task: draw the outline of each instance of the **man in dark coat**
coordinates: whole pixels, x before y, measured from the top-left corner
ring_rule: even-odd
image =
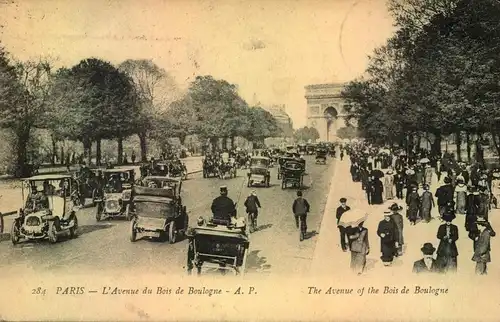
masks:
[[[302,241],[305,237],[307,229],[307,214],[310,210],[310,206],[307,200],[303,196],[302,191],[297,191],[297,197],[294,201],[292,206],[292,210],[294,214],[297,228],[299,228],[299,218],[302,225],[300,227],[301,231],[300,240]]]
[[[370,205],[372,204],[373,182],[369,176],[365,186],[365,191],[367,199],[368,204]]]
[[[405,186],[405,176],[402,171],[403,170],[399,171],[399,169],[394,177],[395,186],[396,190],[396,198],[403,200],[403,190]]]
[[[395,224],[396,230],[394,233],[395,239],[395,244],[397,252],[396,251],[396,256],[400,256],[403,254],[404,236],[403,232],[404,224],[403,217],[400,213],[400,212],[403,208],[396,203],[393,203],[389,208],[390,212],[392,210],[391,219]]]
[[[228,191],[226,186],[222,186],[220,189],[220,196],[214,199],[211,208],[213,214],[213,218],[219,220],[227,221],[231,222],[231,217],[236,217],[236,210],[234,202],[228,196]]]
[[[491,258],[490,253],[491,252],[490,239],[496,235],[489,222],[485,221],[483,217],[478,217],[478,220],[476,224],[476,230],[472,232],[471,236],[474,241],[474,254],[471,260],[476,262],[476,274],[481,275],[487,275],[487,263],[491,262]]]
[[[371,204],[383,204],[383,194],[384,188],[383,184],[379,178],[380,177],[374,176],[376,177],[372,177],[372,189]]]
[[[451,184],[451,180],[448,176],[444,180],[444,185],[438,188],[435,194],[435,197],[437,197],[437,202],[439,210],[440,217],[442,217],[445,212],[446,208],[446,204],[450,201],[453,201],[454,197],[454,189]]]
[[[385,267],[386,266],[390,266],[394,258],[396,252],[395,245],[395,234],[394,234],[397,229],[395,223],[391,219],[391,212],[387,210],[384,214],[384,220],[380,221],[378,226],[377,233],[381,240],[381,252],[382,254],[381,259]]]
[[[341,198],[340,201],[340,206],[337,208],[336,213],[337,224],[338,224],[343,214],[347,211],[351,209],[347,204],[346,205],[347,199],[345,198]],[[340,234],[341,247],[344,252],[347,251],[348,237],[347,239],[346,231],[345,227],[338,225],[338,227]]]
[[[411,187],[406,197],[407,211],[407,216],[410,222],[410,225],[415,225],[419,215],[420,205],[420,201],[421,203],[420,197],[417,191],[417,186],[411,186]]]
[[[254,216],[249,218],[254,220],[254,224],[256,227],[256,222],[258,215],[258,208],[261,208],[261,205],[255,190],[252,190],[251,194],[248,196],[244,203],[245,207],[246,207],[246,211],[249,216],[252,215]]]
[[[431,243],[425,243],[421,249],[424,257],[420,260],[414,262],[413,268],[413,272],[418,274],[423,273],[434,273],[438,272],[438,266],[436,262],[433,258],[434,251],[436,250]]]
[[[457,248],[456,243],[459,237],[458,227],[452,224],[452,222],[456,217],[453,210],[449,207],[447,211],[443,216],[443,220],[447,223],[441,225],[438,229],[437,237],[440,241],[437,252],[437,260],[440,270],[444,273],[452,272],[456,272],[457,268],[457,260],[458,252]]]

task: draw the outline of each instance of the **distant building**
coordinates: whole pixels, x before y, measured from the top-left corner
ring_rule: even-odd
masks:
[[[316,128],[318,130],[320,137],[319,141],[335,141],[337,137],[336,133],[339,128],[346,126],[344,118],[345,114],[344,107],[345,104],[340,94],[345,84],[330,83],[328,84],[321,84],[309,85],[305,87],[306,92],[305,97],[307,101],[307,126]]]
[[[283,136],[288,137],[293,136],[293,124],[291,119],[286,112],[286,105],[280,104],[281,105],[262,106],[258,106],[267,111],[273,116],[277,123],[278,127],[280,127],[283,132]]]

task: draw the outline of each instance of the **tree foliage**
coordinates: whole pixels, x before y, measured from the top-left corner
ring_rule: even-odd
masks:
[[[316,128],[312,127],[309,127],[305,126],[296,130],[294,134],[294,139],[299,142],[306,142],[310,141],[314,142],[316,140],[320,138],[319,132],[318,132]]]

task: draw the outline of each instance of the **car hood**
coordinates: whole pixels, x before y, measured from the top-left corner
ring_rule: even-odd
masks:
[[[268,169],[264,167],[251,167],[250,169],[250,173],[253,174],[267,175]]]
[[[33,216],[41,218],[43,216],[50,214],[48,210],[40,210],[40,211],[29,213],[24,216],[27,217],[31,217]]]
[[[122,193],[107,193],[109,194],[105,194],[105,199],[108,200],[118,200],[122,198]]]

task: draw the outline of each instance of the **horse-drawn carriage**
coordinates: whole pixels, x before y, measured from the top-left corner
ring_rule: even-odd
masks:
[[[185,234],[188,228],[189,222],[189,218],[185,207],[182,203],[181,192],[182,181],[166,177],[153,176],[144,178],[143,183],[146,186],[135,186],[133,189],[133,201],[134,214],[130,228],[130,241],[135,242],[138,236],[145,237],[159,238],[164,241],[168,236],[169,243],[174,244],[179,234]]]
[[[251,160],[250,169],[247,175],[248,176],[247,187],[250,187],[256,183],[265,185],[266,187],[270,187],[270,169],[269,171],[270,163],[270,159],[266,157],[253,157]]]
[[[201,274],[202,267],[216,269],[224,273],[228,270],[232,270],[237,275],[243,275],[246,264],[249,246],[249,240],[246,234],[246,227],[244,218],[238,218],[226,223],[210,221],[206,224],[204,220],[199,220],[198,227],[191,228],[188,232],[188,240],[189,238],[187,261],[187,270],[191,275],[192,269],[196,267],[198,275]]]
[[[209,158],[205,158],[203,161],[203,178],[217,177],[219,174],[217,162],[215,159]]]
[[[303,179],[305,172],[305,167],[302,162],[296,161],[287,161],[284,165],[282,171],[282,184],[281,186],[284,190],[290,184],[297,188],[301,188],[303,185]]]
[[[218,167],[219,173],[219,178],[222,179],[231,178],[235,178],[237,175],[237,169],[236,164],[234,159],[230,159],[226,162],[223,160],[221,160]]]

